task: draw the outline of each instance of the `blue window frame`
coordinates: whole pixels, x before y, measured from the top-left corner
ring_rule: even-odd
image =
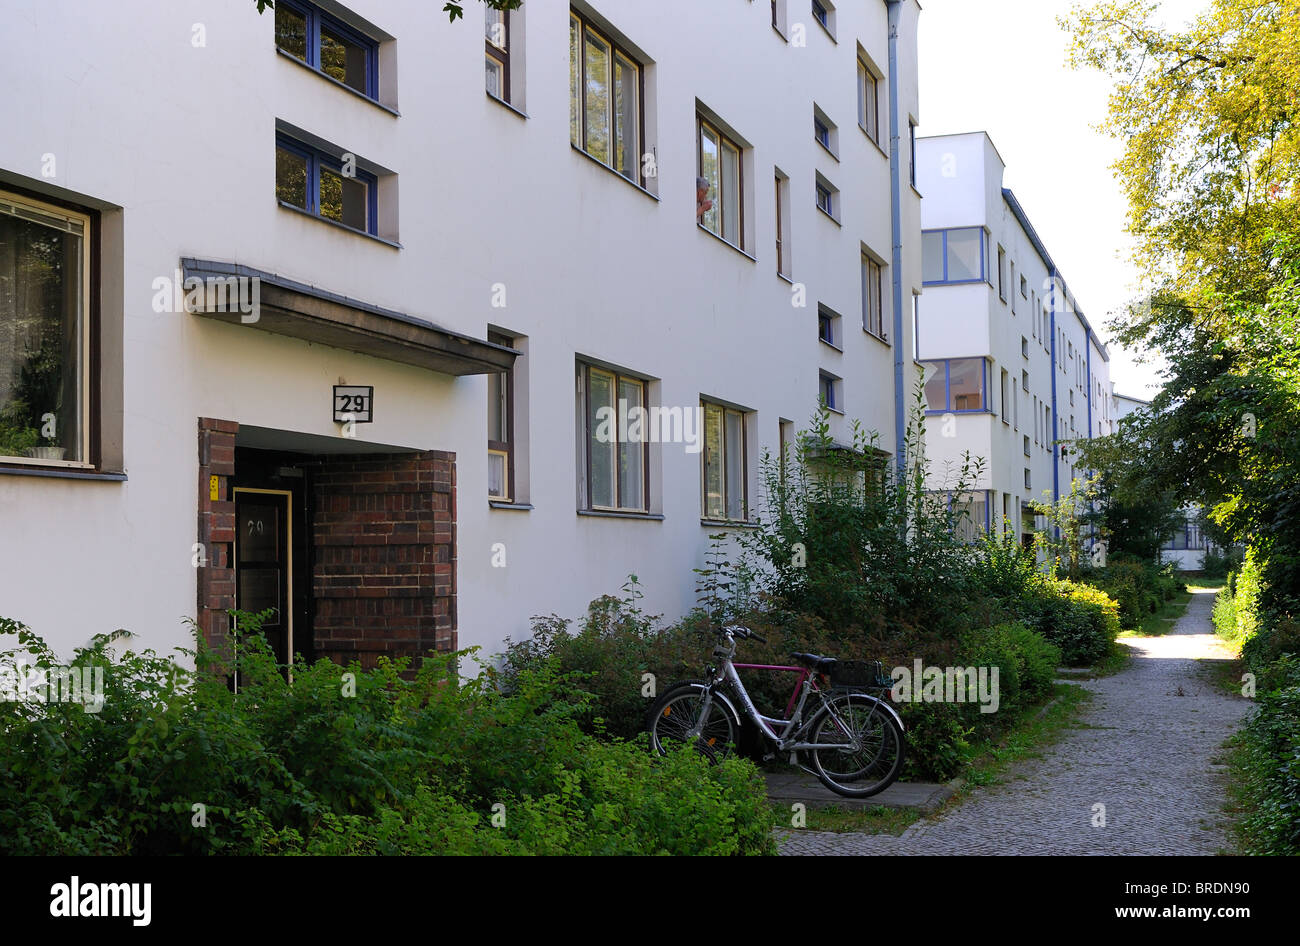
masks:
[[[811,7],[814,18],[824,27],[829,29],[828,22],[828,15],[826,7],[817,0],[812,0]]]
[[[981,226],[922,231],[923,261],[923,285],[965,284],[989,281],[988,245],[987,236]]]
[[[275,5],[275,26],[277,47],[308,66],[371,99],[378,100],[378,42],[346,25],[314,5],[300,0],[279,0]]]
[[[819,395],[829,409],[835,411],[841,411],[838,394],[838,379],[831,375],[822,372],[819,376]]]
[[[959,413],[991,413],[988,398],[988,362],[982,357],[926,361],[922,362],[926,369],[924,388],[928,414]]]
[[[816,190],[816,206],[829,216],[834,217],[834,200],[832,190],[818,181],[815,186]]]
[[[352,173],[345,173],[344,165],[338,158],[281,134],[276,135],[276,195],[279,202],[360,232],[377,235],[377,176],[358,168],[350,168]]]

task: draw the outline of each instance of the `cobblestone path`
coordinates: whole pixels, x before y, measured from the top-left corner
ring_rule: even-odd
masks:
[[[1196,661],[1229,656],[1211,630],[1212,593],[1197,593],[1174,628],[1162,637],[1125,639],[1135,651],[1124,672],[1109,677],[1080,683],[1093,693],[1077,728],[1068,728],[1042,758],[1019,763],[996,785],[976,789],[964,802],[934,820],[923,819],[898,836],[792,831],[782,835],[782,854],[804,854],[1214,854],[1229,847],[1222,767],[1212,763],[1222,743],[1243,723],[1251,702],[1215,690]],[[1105,826],[1093,826],[1094,806],[1105,805]]]

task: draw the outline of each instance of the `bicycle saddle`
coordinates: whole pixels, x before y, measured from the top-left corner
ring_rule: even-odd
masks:
[[[799,664],[819,673],[829,673],[837,662],[837,658],[823,656],[815,654],[794,652],[790,654],[791,658]]]

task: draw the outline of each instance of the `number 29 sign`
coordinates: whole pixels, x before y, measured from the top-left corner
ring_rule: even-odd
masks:
[[[339,422],[369,423],[373,421],[373,386],[351,386],[335,385],[333,389],[333,401],[334,421]]]

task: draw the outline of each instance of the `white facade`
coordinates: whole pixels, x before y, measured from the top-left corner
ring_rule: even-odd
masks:
[[[1087,321],[1014,194],[1002,186],[1005,165],[991,140],[983,132],[917,140],[917,185],[923,195],[922,224],[925,253],[924,289],[918,312],[918,358],[925,368],[927,407],[926,451],[932,462],[930,481],[934,489],[953,489],[962,456],[981,459],[984,466],[974,482],[974,520],[1027,537],[1033,528],[1032,514],[1024,504],[1032,500],[1053,501],[1069,492],[1071,481],[1080,474],[1070,458],[1068,441],[1109,433],[1112,414],[1109,398],[1108,352]]]
[[[0,460],[0,615],[21,619],[64,651],[120,626],[159,651],[189,642],[181,618],[196,614],[196,512],[207,489],[196,454],[197,418],[238,422],[236,446],[318,454],[434,450],[455,453],[454,588],[459,646],[495,651],[526,634],[532,614],[580,615],[589,600],[639,576],[647,611],[679,615],[695,603],[694,574],[718,525],[703,520],[701,455],[680,444],[650,445],[645,515],[589,515],[580,492],[586,447],[575,390],[579,361],[615,369],[641,382],[649,405],[693,409],[707,398],[743,412],[746,493],[753,512],[760,451],[779,447],[783,420],[803,428],[816,408],[822,373],[836,377],[837,426],[856,418],[894,444],[894,352],[913,353],[910,316],[899,339],[892,330],[887,3],[876,1],[832,8],[826,27],[778,2],[779,30],[766,3],[529,2],[510,19],[510,107],[484,92],[477,4],[453,25],[435,3],[368,0],[319,3],[326,18],[375,43],[373,101],[277,49],[273,12],[258,16],[252,1],[84,4],[62,0],[13,0],[0,33],[0,194],[67,203],[96,216],[99,450],[86,468]],[[351,316],[383,309],[447,330],[450,348],[504,332],[517,348],[513,443],[516,478],[510,504],[489,505],[485,369],[459,376],[313,340],[155,307],[157,280],[175,275],[185,259],[235,265],[318,290]],[[636,150],[653,156],[654,174],[635,184],[570,143],[570,8],[641,67],[644,130]],[[350,231],[277,202],[277,132],[374,175],[373,235]],[[740,146],[739,249],[694,224],[699,115]],[[921,290],[921,198],[907,183],[908,126],[918,120],[915,2],[901,4],[899,71],[903,299]],[[334,384],[373,386],[373,421],[346,437],[330,408]],[[863,253],[882,266],[884,342],[863,330]],[[857,60],[879,77],[879,145],[858,127]],[[777,273],[777,178],[786,177],[782,212],[786,277]],[[818,304],[840,316],[833,346],[818,340]],[[818,181],[834,193],[831,215],[816,207]],[[985,344],[978,352],[1005,365],[1017,355]],[[824,143],[814,139],[814,115],[833,124]],[[989,487],[1019,472],[1017,459]]]

